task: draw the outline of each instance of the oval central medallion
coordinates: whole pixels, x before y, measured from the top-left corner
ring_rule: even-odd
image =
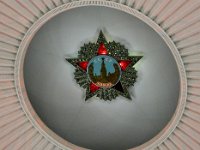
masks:
[[[112,57],[105,55],[98,55],[90,60],[87,68],[87,72],[90,80],[96,85],[99,87],[105,88],[109,88],[117,84],[120,79],[121,75],[121,69],[117,61]]]

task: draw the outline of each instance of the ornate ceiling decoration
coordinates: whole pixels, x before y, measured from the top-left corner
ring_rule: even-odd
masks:
[[[33,110],[26,93],[23,78],[23,61],[26,50],[29,43],[36,32],[42,25],[57,14],[70,9],[83,6],[102,6],[111,7],[126,12],[139,18],[152,27],[165,41],[168,45],[177,63],[181,81],[179,103],[175,114],[171,121],[162,132],[150,141],[137,148],[140,149],[169,149],[173,150],[178,149],[200,149],[200,85],[200,60],[200,15],[200,0],[117,0],[113,1],[93,0],[78,1],[60,0],[29,0],[25,1],[21,0],[1,0],[0,3],[0,88],[0,149],[38,149],[83,149],[64,140],[56,135],[44,125],[37,115]]]
[[[81,50],[77,53],[79,53],[77,58],[66,58],[66,60],[72,64],[76,69],[74,74],[74,78],[78,84],[82,87],[86,89],[86,94],[85,101],[86,101],[96,95],[98,98],[105,100],[110,100],[110,101],[120,95],[130,100],[132,99],[127,89],[130,86],[134,86],[137,76],[137,72],[133,66],[143,57],[141,56],[129,56],[128,51],[123,45],[114,41],[110,42],[107,41],[102,31],[100,31],[98,39],[96,43],[88,43],[81,47]],[[112,72],[107,73],[106,65],[112,65],[114,72],[110,71]],[[95,67],[100,67],[101,65],[101,70],[95,72],[95,76],[94,73]],[[98,75],[98,73],[102,73]]]

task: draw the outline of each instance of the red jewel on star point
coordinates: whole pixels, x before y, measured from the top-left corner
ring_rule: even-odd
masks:
[[[101,43],[98,50],[98,55],[107,55],[108,53],[108,52],[104,44],[102,43]]]
[[[93,83],[90,83],[90,92],[93,93],[99,89],[101,88],[97,86]]]
[[[84,62],[80,62],[78,63],[79,67],[80,67],[84,70],[87,71],[88,62],[86,61],[82,61]]]
[[[128,66],[132,61],[128,60],[120,60],[119,62],[120,68],[121,66],[122,71],[126,70],[126,69]]]

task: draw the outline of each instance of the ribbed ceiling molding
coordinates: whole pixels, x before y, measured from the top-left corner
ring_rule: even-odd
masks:
[[[124,0],[106,1],[98,0],[88,1],[50,0],[0,0],[0,149],[22,149],[26,150],[33,149],[40,150],[79,149],[83,149],[64,140],[59,137],[46,127],[34,112],[26,95],[26,91],[24,87],[22,71],[23,63],[23,58],[28,45],[37,30],[49,19],[57,14],[72,8],[90,5],[105,6],[121,10],[134,15],[148,24],[163,38],[170,48],[177,63],[179,69],[181,80],[179,105],[175,114],[168,126],[157,136],[137,149],[158,149],[165,150],[188,149],[200,150],[200,14],[200,0]]]

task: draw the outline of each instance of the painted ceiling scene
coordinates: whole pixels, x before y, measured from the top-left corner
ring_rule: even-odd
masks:
[[[0,149],[13,150],[78,150],[86,149],[99,150],[151,149],[160,150],[200,150],[200,144],[200,9],[200,0],[194,0],[76,0],[0,0]]]

